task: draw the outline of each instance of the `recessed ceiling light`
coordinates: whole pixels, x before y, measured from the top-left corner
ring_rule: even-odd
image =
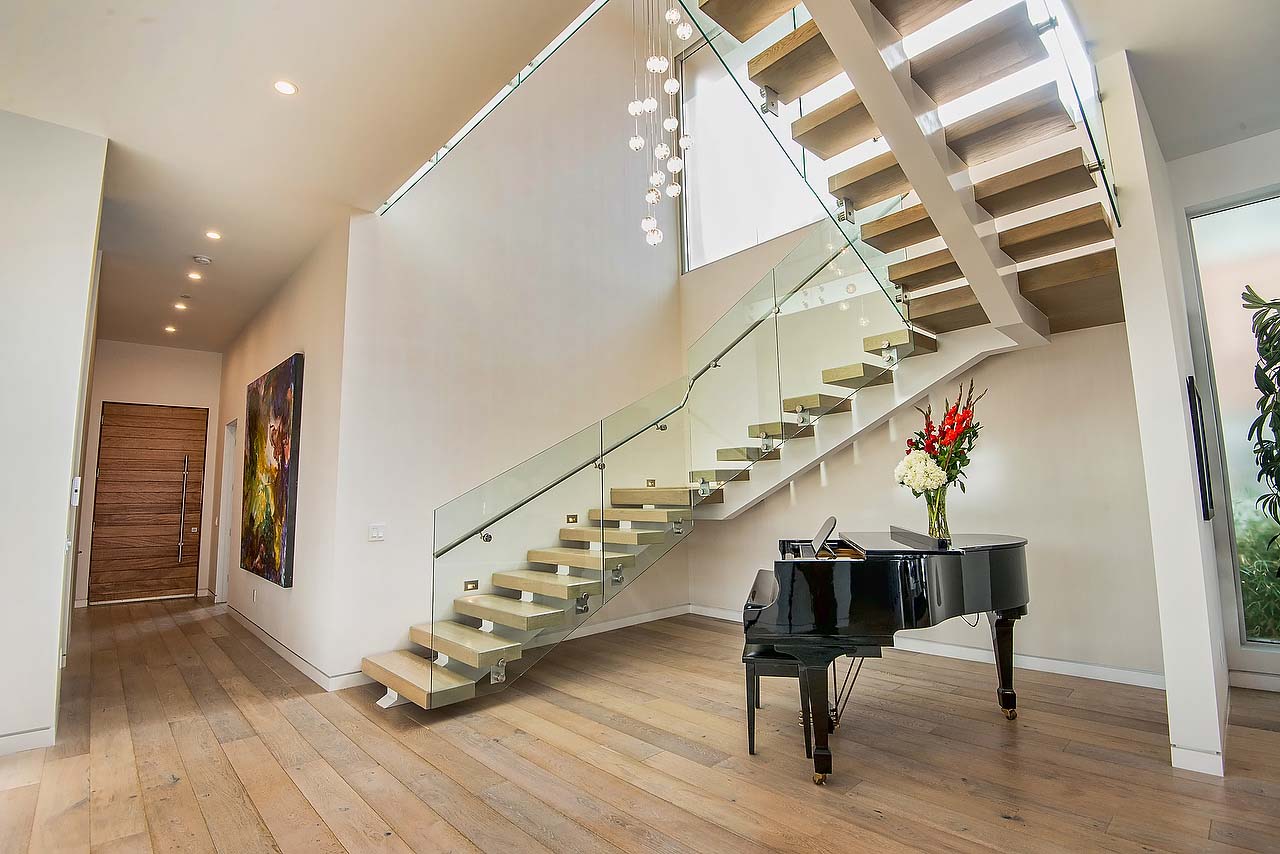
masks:
[[[187,304],[181,302],[177,302],[173,304],[173,308],[180,311],[184,311],[188,308]]]
[[[187,277],[192,280],[198,280],[202,279],[202,275],[198,272],[192,271],[187,273]]]
[[[177,332],[176,327],[171,325],[164,327],[164,331],[171,334]]]
[[[222,236],[219,232],[210,230],[206,232],[206,237],[211,240],[220,240]]]
[[[274,89],[279,93],[283,95],[290,96],[295,94],[299,91],[297,85],[287,80],[279,80],[274,83]]]

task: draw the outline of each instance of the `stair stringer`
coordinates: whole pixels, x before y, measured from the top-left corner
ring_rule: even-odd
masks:
[[[852,398],[853,406],[849,412],[827,414],[814,421],[813,438],[789,440],[783,444],[781,458],[775,461],[760,461],[751,466],[751,480],[724,484],[724,503],[695,508],[695,521],[735,518],[818,465],[831,455],[847,448],[861,436],[885,423],[892,417],[921,400],[933,387],[952,380],[989,356],[1024,347],[990,324],[949,333],[940,337],[937,353],[915,355],[903,360],[894,370],[894,383],[861,389]]]

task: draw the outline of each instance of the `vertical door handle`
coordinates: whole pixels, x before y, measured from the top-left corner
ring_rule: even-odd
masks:
[[[185,531],[185,513],[186,495],[189,472],[189,455],[184,455],[183,461],[182,484],[179,525],[178,554],[178,563],[180,564],[183,558],[184,541]]]

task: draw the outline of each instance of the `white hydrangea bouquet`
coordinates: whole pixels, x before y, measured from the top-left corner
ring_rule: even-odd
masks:
[[[924,428],[907,441],[906,457],[895,467],[895,481],[912,490],[913,495],[925,497],[929,519],[929,536],[950,541],[950,534],[946,511],[946,495],[948,487],[955,482],[965,492],[965,470],[981,427],[974,419],[975,406],[987,392],[974,396],[974,386],[971,380],[967,393],[962,384],[954,404],[944,400],[945,413],[941,423],[936,425],[931,418],[931,407],[916,408],[925,418]]]

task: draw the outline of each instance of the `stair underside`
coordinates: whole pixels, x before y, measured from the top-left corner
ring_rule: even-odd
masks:
[[[598,571],[595,577],[583,577],[571,575],[561,575],[554,572],[529,569],[495,572],[490,579],[495,586],[565,600],[572,600],[584,595],[596,595],[602,593],[603,587]]]
[[[857,164],[830,177],[828,183],[830,193],[846,202],[846,206],[854,210],[859,210],[869,206],[910,192],[911,186],[892,151],[888,151]]]
[[[789,103],[841,73],[842,68],[814,21],[809,20],[748,61],[748,76],[755,85],[775,90],[781,103]]]
[[[893,383],[893,371],[882,365],[875,365],[863,363],[854,364],[823,370],[822,375],[822,383],[856,390],[865,387],[889,384]]]
[[[824,160],[835,156],[877,136],[879,131],[856,90],[850,91],[817,108],[793,122],[791,126],[792,137],[794,141]]]
[[[910,66],[913,79],[939,106],[963,96],[1048,58],[1048,53],[1029,19],[1025,1],[1002,11],[911,59]]]
[[[634,522],[651,523],[667,523],[692,520],[692,510],[688,508],[653,508],[649,509],[639,508],[613,507],[602,509],[593,509],[589,511],[588,518],[592,521]]]
[[[1002,232],[998,235],[1000,248],[1015,261],[1025,261],[1106,240],[1112,237],[1109,221],[1101,203],[1095,203],[1085,207],[1069,211]]]
[[[635,545],[659,544],[666,540],[666,531],[661,529],[616,528],[595,526],[596,527],[561,527],[559,536],[561,540],[576,542],[603,542],[612,544]]]
[[[1059,97],[1056,83],[1050,82],[947,126],[945,132],[947,146],[965,163],[971,167],[1062,134],[1074,128],[1074,123]]]
[[[790,422],[775,421],[749,425],[747,434],[751,438],[758,439],[766,437],[777,440],[787,440],[797,438],[806,438],[814,436],[812,425],[801,425]]]
[[[719,484],[737,481],[746,481],[750,479],[750,468],[740,468],[738,469],[715,469],[695,470],[690,472],[690,482],[700,483],[704,481],[711,484]]]
[[[937,352],[938,343],[937,338],[906,327],[887,332],[865,337],[863,341],[863,350],[869,353],[875,353],[890,348],[898,348],[898,358],[906,358],[915,355]]]
[[[1063,332],[1120,322],[1124,319],[1115,249],[1113,248],[1019,272],[1019,288],[1024,297],[1046,315],[1053,333]],[[984,324],[987,318],[970,287],[966,285],[938,293],[910,300],[910,313],[914,324],[939,334]]]
[[[599,571],[605,568],[612,569],[618,566],[629,567],[635,564],[636,555],[623,552],[611,552],[569,547],[554,547],[528,550],[528,562],[595,570]]]
[[[945,15],[963,6],[969,0],[872,0],[873,4],[900,35],[905,36],[917,31]]]
[[[888,266],[889,280],[907,292],[955,280],[962,277],[963,273],[948,249],[943,249]]]
[[[453,605],[455,611],[467,616],[526,631],[533,631],[560,626],[564,622],[565,614],[561,607],[523,602],[519,600],[491,594],[479,594],[456,598]]]
[[[717,462],[756,462],[762,460],[779,460],[781,455],[780,449],[776,448],[767,452],[757,446],[749,446],[745,447],[725,448],[717,449]]]
[[[475,697],[475,684],[462,675],[435,664],[406,650],[397,650],[367,657],[362,662],[362,671],[373,679],[424,709],[440,706]]]
[[[699,9],[732,35],[740,42],[745,42],[759,33],[772,23],[795,7],[797,0],[700,0]]]
[[[825,414],[851,411],[852,401],[849,396],[823,393],[815,393],[806,395],[787,398],[783,400],[783,411],[791,413],[797,413],[801,411],[812,413]]]
[[[454,621],[439,621],[410,627],[410,639],[415,643],[441,653],[475,668],[487,669],[502,661],[510,662],[520,658],[522,647],[519,642]]]

